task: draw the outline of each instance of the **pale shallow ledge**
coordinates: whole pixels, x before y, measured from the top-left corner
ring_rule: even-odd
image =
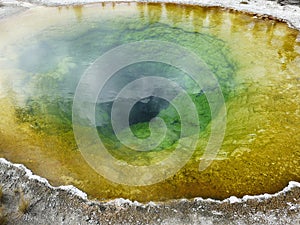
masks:
[[[92,201],[87,199],[87,195],[72,185],[56,187],[51,186],[47,180],[34,174],[24,166],[19,164],[14,164],[2,158],[0,160],[0,183],[3,193],[1,201],[2,205],[2,216],[6,217],[7,224],[204,224],[272,224],[291,224],[295,225],[300,224],[300,183],[296,182],[290,182],[288,186],[281,191],[275,194],[267,194],[255,196],[244,196],[243,198],[231,197],[222,201],[201,198],[173,200],[165,202],[150,202],[146,204],[135,202],[121,198],[106,202]],[[28,203],[25,213],[19,209],[24,201]]]
[[[284,21],[288,23],[292,27],[300,30],[300,2],[295,5],[290,5],[288,2],[292,0],[280,1],[282,3],[280,4],[275,0],[271,1],[263,0],[114,0],[113,2],[151,2],[167,3],[188,4],[206,6],[217,6],[247,12],[253,14],[264,15],[279,19]],[[26,7],[32,7],[35,5],[55,6],[70,5],[80,5],[92,3],[103,2],[112,2],[111,0],[4,0],[0,1],[5,5],[12,5]]]

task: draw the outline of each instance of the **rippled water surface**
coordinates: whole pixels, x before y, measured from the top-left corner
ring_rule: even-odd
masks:
[[[142,201],[171,199],[175,198],[208,197],[222,199],[232,195],[241,196],[248,194],[273,193],[283,188],[291,180],[300,181],[300,36],[298,31],[288,28],[286,24],[267,19],[260,19],[249,15],[216,8],[167,4],[124,3],[120,4],[107,3],[80,7],[43,8],[38,7],[16,16],[0,20],[0,118],[0,157],[4,157],[14,162],[23,163],[37,174],[47,178],[54,185],[72,184],[86,192],[93,198],[104,200],[121,197]],[[177,174],[162,182],[147,186],[133,187],[114,183],[102,177],[86,163],[76,145],[72,128],[72,106],[75,89],[83,73],[98,57],[114,47],[124,44],[144,40],[169,41],[191,50],[203,60],[218,79],[226,102],[227,118],[225,138],[216,158],[206,170],[199,172],[198,167],[209,137],[211,121],[210,110],[205,96],[184,73],[175,68],[157,63],[137,64],[119,71],[111,82],[118,88],[144,74],[160,74],[164,77],[180,83],[187,90],[197,109],[200,123],[199,139],[196,150],[188,163]],[[133,108],[129,119],[130,127],[121,132],[132,132],[141,139],[149,136],[148,121],[157,115],[165,121],[168,131],[162,143],[151,151],[139,152],[128,149],[118,141],[112,131],[110,120],[110,110],[113,100],[111,96],[102,96],[103,100],[98,106],[96,117],[98,133],[111,154],[116,158],[134,165],[149,165],[167,157],[177,145],[181,127],[179,118],[173,106],[162,99],[151,97],[142,100]]]

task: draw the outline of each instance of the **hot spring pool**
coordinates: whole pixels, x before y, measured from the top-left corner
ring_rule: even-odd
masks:
[[[261,19],[245,14],[217,8],[169,4],[123,3],[104,3],[85,6],[55,7],[37,7],[15,16],[0,21],[0,100],[1,106],[0,117],[0,156],[25,165],[37,174],[46,178],[54,185],[71,184],[88,193],[90,197],[105,200],[121,197],[144,202],[152,200],[157,201],[178,198],[206,197],[223,199],[232,195],[238,196],[276,192],[286,186],[290,180],[300,181],[300,136],[299,132],[300,122],[300,36],[299,31],[289,28],[286,24],[265,18]],[[214,161],[203,172],[198,169],[211,132],[212,116],[205,93],[210,90],[201,90],[185,73],[174,67],[160,63],[148,62],[134,64],[119,71],[110,81],[116,91],[129,82],[149,74],[159,74],[163,77],[178,83],[185,89],[196,107],[200,125],[196,149],[187,164],[175,174],[162,182],[144,186],[130,186],[113,182],[100,175],[86,162],[78,149],[74,136],[72,121],[72,108],[75,91],[81,77],[97,58],[113,48],[120,45],[145,40],[167,41],[183,47],[193,52],[204,61],[216,77],[221,88],[226,106],[226,124],[225,137]],[[163,118],[167,128],[166,135],[158,146],[148,151],[135,151],[122,144],[114,134],[110,121],[111,109],[114,101],[113,94],[104,96],[96,107],[96,128],[99,136],[112,156],[121,161],[137,166],[150,165],[156,163],[169,156],[176,147],[184,149],[188,147],[178,145],[181,129],[180,118],[172,104],[161,98],[150,96],[143,98],[133,106],[129,117],[129,126],[120,131],[126,138],[131,131],[135,136],[142,139],[150,136],[149,121],[156,117]],[[185,102],[178,102],[184,107]],[[189,116],[188,108],[185,116]]]

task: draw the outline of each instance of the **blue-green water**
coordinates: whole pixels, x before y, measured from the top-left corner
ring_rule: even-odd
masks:
[[[49,31],[38,34],[40,38],[32,44],[30,39],[25,43],[18,61],[19,68],[27,74],[22,82],[28,94],[25,105],[17,109],[19,119],[25,122],[29,122],[38,131],[49,133],[63,133],[72,130],[72,103],[76,87],[81,77],[90,64],[107,51],[119,45],[142,40],[155,40],[172,42],[184,47],[196,53],[208,66],[218,79],[225,99],[227,99],[235,84],[234,78],[236,63],[230,55],[230,51],[225,42],[216,36],[197,32],[187,31],[182,28],[156,21],[147,22],[139,17],[107,19],[89,22],[82,32],[80,23],[72,24],[71,30],[76,30],[75,33],[66,29],[63,34],[57,34],[56,28],[49,28]],[[99,97],[100,101],[96,115],[96,122],[99,134],[104,140],[112,154],[117,158],[135,163],[137,156],[148,155],[152,152],[142,153],[127,149],[120,143],[113,133],[110,120],[110,109],[116,94],[125,86],[134,80],[151,75],[161,76],[170,79],[186,89],[197,108],[201,131],[205,130],[211,119],[211,112],[204,92],[188,75],[172,66],[155,62],[145,62],[128,66],[114,75],[106,85]],[[136,108],[136,112],[132,112],[132,121],[137,120],[131,127],[135,135],[140,138],[149,136],[148,121],[155,116],[161,117],[166,123],[168,131],[164,140],[154,151],[168,149],[177,142],[180,136],[180,118],[174,107],[165,105],[157,99],[157,104],[149,103],[147,112],[141,112]],[[147,113],[153,109],[158,108],[156,114],[149,117]]]
[[[298,82],[300,46],[296,39],[299,32],[289,28],[284,24],[270,20],[262,21],[246,15],[213,8],[203,8],[195,6],[181,6],[170,4],[135,4],[108,4],[69,8],[42,8],[36,9],[7,21],[0,21],[0,25],[4,32],[1,37],[0,70],[1,74],[0,87],[0,102],[3,107],[0,125],[0,155],[16,162],[23,163],[36,173],[47,178],[55,185],[72,184],[87,192],[90,196],[100,199],[107,199],[122,197],[142,201],[201,196],[221,199],[233,195],[255,194],[267,192],[274,192],[285,186],[289,180],[299,180],[299,105],[297,101],[299,94]],[[196,150],[190,161],[178,173],[162,182],[148,186],[134,187],[113,183],[95,172],[85,161],[79,152],[74,136],[72,124],[72,110],[74,94],[80,78],[98,57],[113,48],[128,43],[145,40],[167,41],[184,47],[194,53],[206,63],[210,71],[214,73],[222,90],[227,108],[227,126],[223,143],[214,162],[205,171],[199,172],[198,167],[211,131],[211,113],[206,96],[211,90],[202,89],[184,72],[169,65],[151,62],[137,63],[124,68],[116,73],[105,86],[98,98],[95,117],[98,134],[113,157],[133,165],[151,165],[169,156],[178,145],[181,132],[181,119],[171,103],[153,96],[142,99],[132,108],[129,120],[129,126],[121,131],[125,135],[132,131],[135,136],[144,139],[150,136],[149,121],[156,116],[163,119],[168,129],[166,135],[160,144],[150,151],[135,151],[123,145],[116,137],[112,129],[110,118],[111,108],[116,94],[127,84],[136,79],[153,75],[158,75],[173,81],[185,89],[196,107],[200,125],[198,136],[199,140]],[[10,24],[19,24],[21,20],[24,24],[22,30]],[[184,115],[189,118],[190,112],[188,108]],[[43,15],[41,22],[34,19]]]

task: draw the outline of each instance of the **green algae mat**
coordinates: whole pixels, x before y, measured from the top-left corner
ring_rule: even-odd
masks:
[[[25,165],[35,173],[46,178],[54,185],[71,184],[86,192],[92,198],[107,200],[120,197],[141,201],[160,201],[177,198],[207,197],[221,199],[234,195],[238,196],[278,192],[291,180],[300,181],[300,103],[300,50],[299,31],[289,28],[286,24],[265,18],[261,19],[245,14],[222,9],[170,4],[122,3],[117,4],[108,3],[82,6],[52,8],[36,7],[24,13],[0,21],[0,104],[0,156]],[[90,106],[90,102],[81,102],[81,120],[74,125],[74,112],[78,95],[83,96],[91,90],[95,81],[89,83],[86,89],[80,89],[80,83],[99,59],[120,46],[131,46],[126,54],[115,55],[111,60],[120,63],[120,59],[131,59],[139,49],[131,43],[142,43],[146,51],[155,52],[157,57],[168,55],[169,64],[156,60],[140,61],[116,70],[105,85],[94,103]],[[91,126],[110,156],[121,164],[128,165],[138,169],[152,166],[178,153],[191,152],[184,164],[180,160],[141,177],[122,171],[104,168],[113,178],[102,173],[95,164],[97,157],[93,155],[87,157],[80,147],[82,140],[86,142],[91,138],[89,131]],[[132,103],[130,97],[124,97],[124,86],[132,84],[137,80],[144,80],[130,88],[139,100],[134,100],[126,121],[116,133],[115,122],[124,123],[119,119],[112,119],[115,100],[119,92],[122,105]],[[189,52],[200,59],[205,76],[199,81],[204,82],[206,76],[213,74],[215,85],[199,87],[198,83],[185,71],[175,66],[175,60],[189,71],[193,66],[184,51]],[[147,88],[162,84],[166,80],[178,84],[188,98],[176,98],[176,87],[160,88],[148,93]],[[143,141],[152,136],[160,142],[138,151],[130,144],[136,139]],[[215,127],[222,127],[222,122],[226,125],[219,141],[209,139]],[[212,107],[219,98],[212,94],[218,89],[222,94],[223,107]],[[221,142],[212,147],[214,155],[204,154],[210,142]],[[139,181],[150,179],[148,177],[164,177],[157,182],[144,183]],[[209,161],[206,167],[199,170],[200,162]],[[191,145],[184,141],[192,137],[196,142]],[[85,109],[93,108],[92,120]],[[154,83],[153,75],[163,79]],[[83,134],[75,134],[78,125]],[[106,164],[106,157],[98,164]],[[158,43],[170,43],[161,47]],[[148,94],[143,97],[139,90]],[[86,145],[94,146],[93,140]],[[216,117],[223,114],[222,121]],[[94,157],[94,164],[88,161]],[[160,96],[172,96],[167,99]]]

